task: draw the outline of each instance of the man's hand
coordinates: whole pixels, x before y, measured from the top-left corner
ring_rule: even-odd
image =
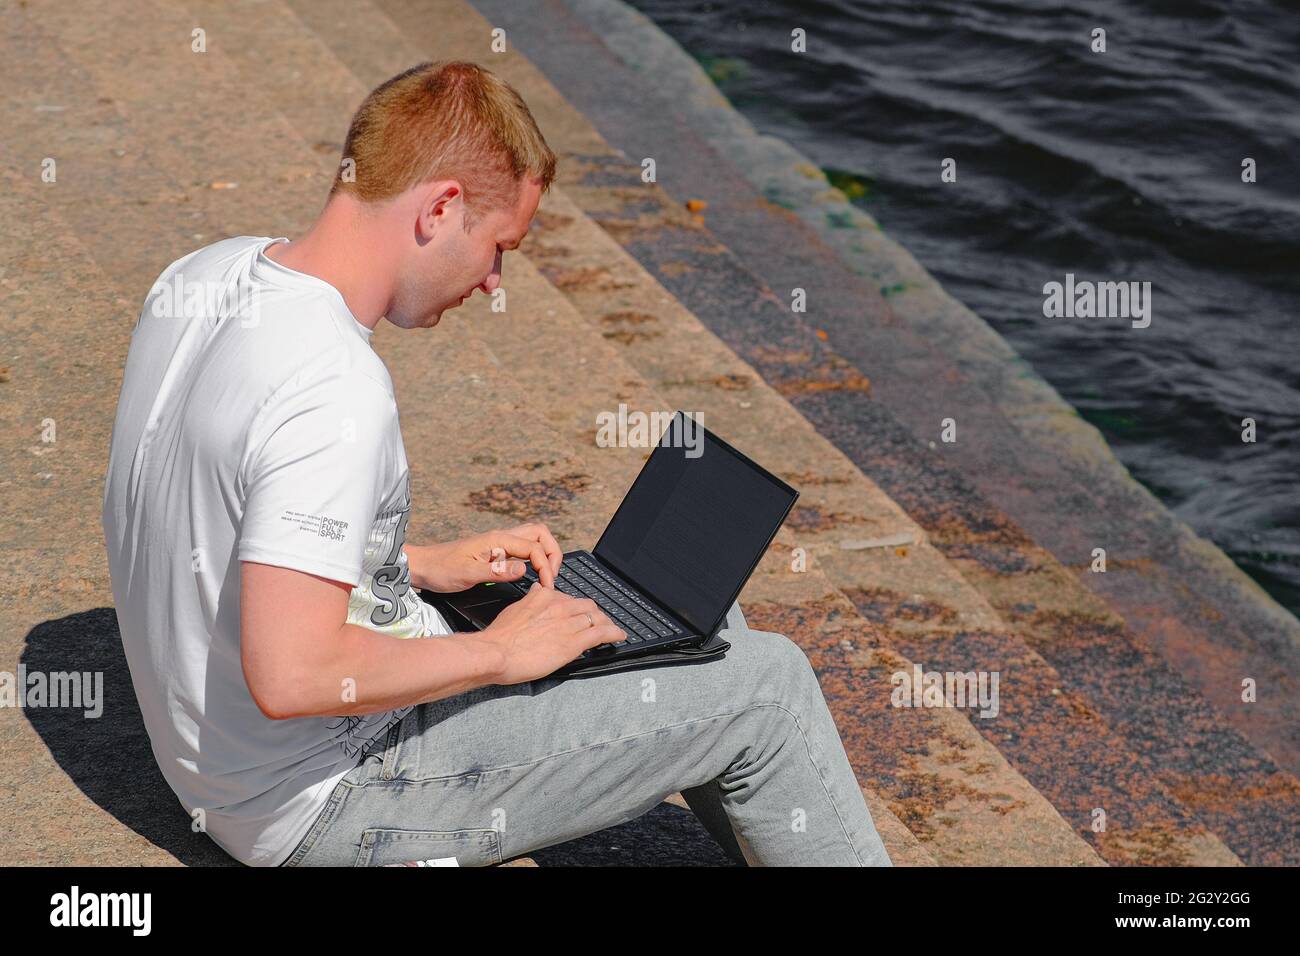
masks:
[[[544,588],[552,588],[562,561],[562,552],[556,540],[543,523],[530,523],[507,529],[491,531],[448,543],[406,547],[410,578],[413,586],[441,593],[461,591],[480,583],[516,580],[523,575],[526,561],[532,563]]]
[[[562,666],[578,658],[583,651],[598,645],[626,640],[626,632],[607,617],[594,600],[587,598],[577,598],[534,584],[526,596],[503,609],[488,627],[474,635],[475,639],[499,652],[503,665],[491,676],[494,683],[510,685],[546,677]]]

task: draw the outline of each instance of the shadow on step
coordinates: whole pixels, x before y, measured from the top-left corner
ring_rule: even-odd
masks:
[[[632,821],[553,846],[527,853],[540,867],[569,866],[742,866],[727,857],[710,834],[690,811],[669,803],[661,803],[647,813]]]
[[[27,718],[64,772],[85,795],[126,826],[186,864],[194,866],[239,865],[204,834],[190,831],[191,820],[159,771],[135,697],[113,609],[102,607],[43,623],[29,631],[20,660],[29,673],[103,673],[99,717],[86,717],[86,707],[34,707],[24,710]],[[52,839],[70,845],[93,838],[75,805],[52,803],[41,810],[50,817],[38,828]]]
[[[82,673],[103,674],[98,700],[99,716],[87,717],[96,707],[29,707],[23,712],[60,767],[90,800],[141,836],[189,866],[239,866],[204,834],[191,832],[189,818],[158,769],[137,704],[113,609],[102,607],[42,623],[28,633],[20,660],[27,674]],[[634,821],[528,854],[541,866],[631,865],[636,866],[735,866],[691,812],[666,802]],[[40,812],[47,815],[38,829],[68,847],[94,838],[74,803],[47,803]]]

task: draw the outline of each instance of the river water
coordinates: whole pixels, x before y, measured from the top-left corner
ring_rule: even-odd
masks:
[[[1283,604],[1300,614],[1300,61],[1300,6],[1294,3],[1215,0],[1104,0],[1086,5],[1040,2],[842,0],[749,2],[632,1],[699,61],[757,130],[785,138],[821,167],[959,299],[990,323],[1105,436],[1132,474],[1200,534],[1214,541]],[[1046,317],[1044,286],[1077,280],[1150,283],[1150,319],[1118,317]],[[807,31],[807,52],[791,53],[791,29]],[[943,159],[956,159],[956,183],[939,181]],[[1095,28],[1105,30],[1106,52],[1093,51]],[[1255,182],[1243,182],[1243,159],[1254,160]],[[1255,442],[1242,441],[1247,418],[1254,420]]]

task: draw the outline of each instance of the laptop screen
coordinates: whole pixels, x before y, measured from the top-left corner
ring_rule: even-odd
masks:
[[[720,624],[799,495],[797,491],[678,411],[596,545],[593,554],[706,637]]]

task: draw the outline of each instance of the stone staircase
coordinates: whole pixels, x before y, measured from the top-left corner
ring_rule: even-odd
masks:
[[[1261,603],[1274,629],[1227,636],[1211,664],[1187,658],[1213,647],[1197,614],[1166,615],[1167,635],[1195,617],[1186,638],[1159,640],[1123,595],[1095,588],[1070,547],[1105,502],[1019,419],[976,362],[947,360],[804,221],[764,209],[758,220],[776,249],[812,244],[855,294],[857,331],[831,337],[784,308],[772,264],[727,212],[761,193],[706,143],[723,199],[698,216],[666,186],[641,183],[639,163],[604,135],[640,123],[636,104],[578,110],[567,91],[618,85],[636,70],[608,23],[621,9],[609,4],[547,4],[545,20],[523,7],[449,0],[141,0],[136,24],[82,1],[21,4],[0,23],[0,105],[9,135],[0,145],[0,295],[3,449],[5,599],[0,611],[4,664],[105,670],[109,692],[132,697],[116,636],[98,518],[104,467],[123,359],[144,291],[172,258],[228,234],[297,235],[323,203],[351,112],[371,87],[421,59],[473,59],[519,88],[562,163],[521,253],[507,260],[505,314],[474,300],[426,333],[401,332],[382,322],[373,341],[394,376],[415,494],[410,540],[438,540],[517,520],[544,519],[566,548],[591,546],[642,464],[645,451],[595,446],[598,412],[685,409],[801,490],[800,501],[740,598],[751,626],[788,634],[811,658],[886,845],[898,865],[1293,864],[1300,861],[1291,697],[1258,718],[1210,684],[1228,674],[1267,674],[1274,687],[1295,687],[1294,620]],[[103,719],[93,730],[33,711],[0,728],[8,788],[0,817],[22,863],[230,863],[188,820],[156,770],[137,714]],[[678,796],[648,815],[515,863],[669,865],[725,862]],[[912,669],[1000,672],[1002,705],[993,720],[957,708],[892,709],[891,674]],[[954,456],[926,442],[920,400],[960,409],[974,448]],[[1066,498],[1065,530],[1043,536],[1043,502]],[[987,479],[1013,470],[1022,477],[1015,494],[993,494]],[[489,52],[493,25],[520,39],[504,55]],[[43,418],[57,421],[60,438],[48,454],[37,438]],[[1136,548],[1155,540],[1164,520],[1147,517]],[[40,182],[43,158],[58,159],[57,184]],[[1150,572],[1156,607],[1170,575]],[[190,52],[194,28],[206,31],[207,52]],[[671,122],[673,104],[658,104],[652,121]],[[526,59],[527,37],[554,41]],[[684,111],[673,129],[700,135]]]

